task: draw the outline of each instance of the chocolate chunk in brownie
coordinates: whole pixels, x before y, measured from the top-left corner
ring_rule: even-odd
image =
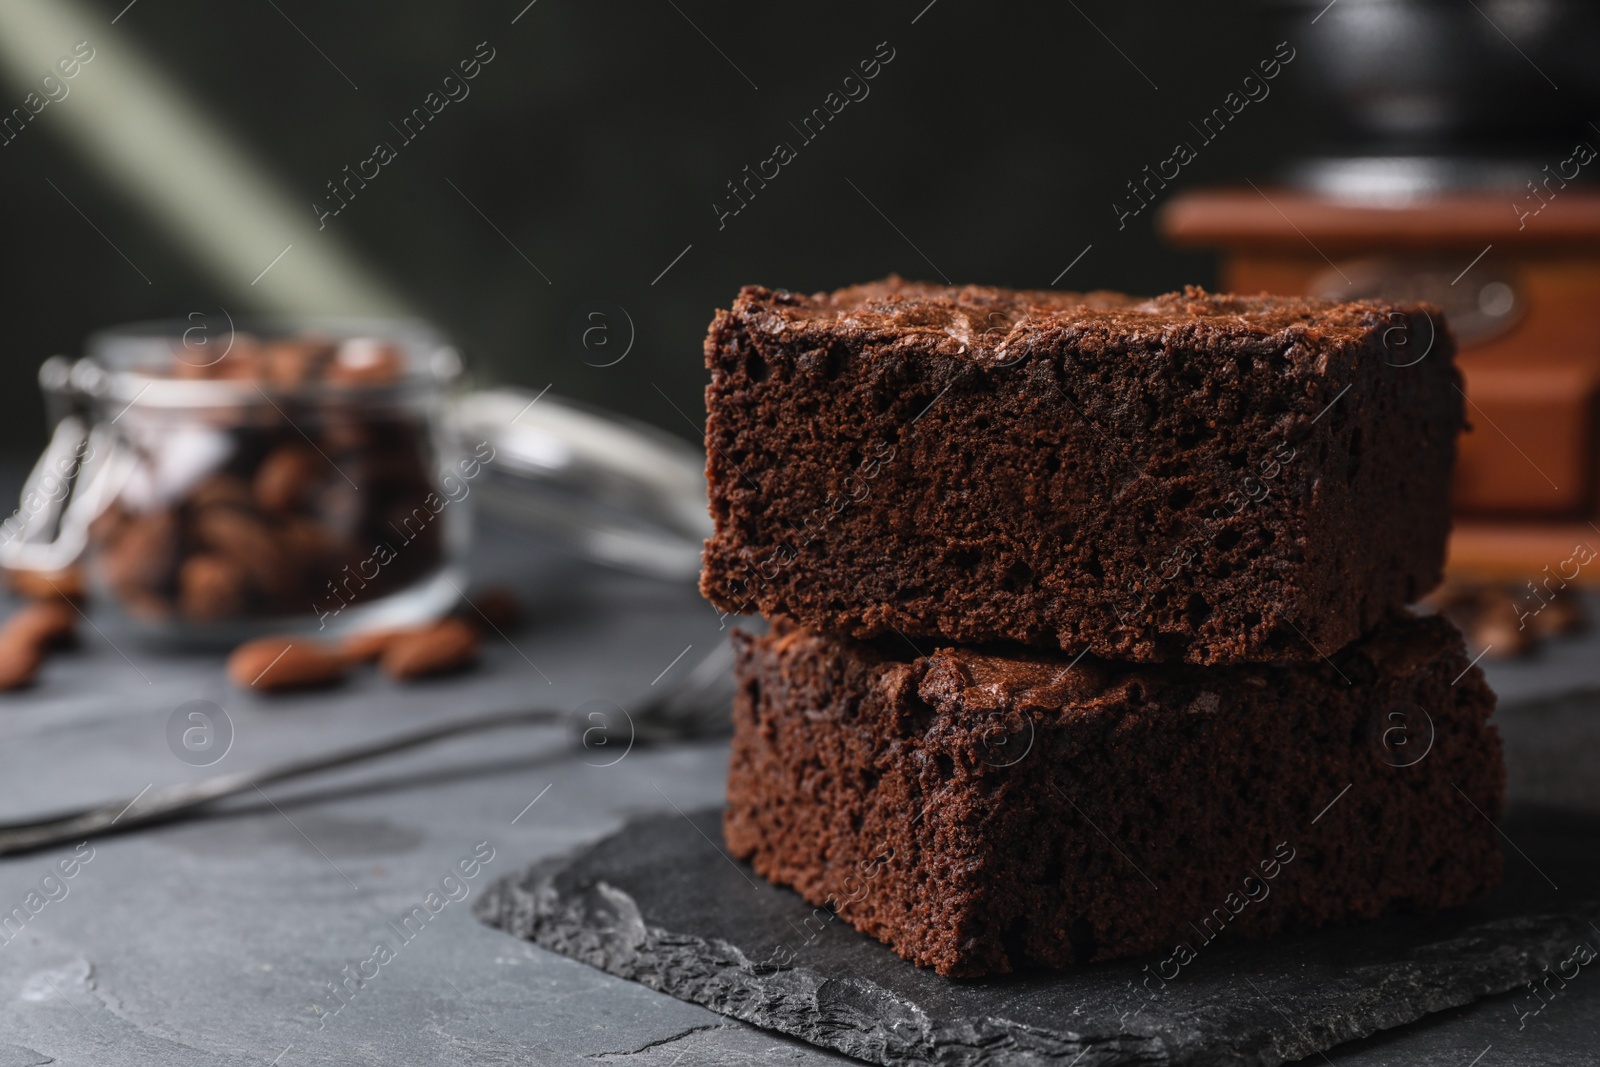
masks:
[[[1498,881],[1502,855],[1493,820],[1501,811],[1505,775],[1498,733],[1488,722],[1495,700],[1455,629],[1442,619],[1396,616],[1368,637],[1316,664],[1211,666],[1110,664],[1092,659],[1020,658],[946,646],[923,658],[811,632],[780,619],[767,637],[736,634],[738,691],[725,823],[727,847],[762,874],[943,975],[972,977],[1160,951],[1166,980],[1218,937],[1253,937],[1400,910],[1457,906]]]
[[[810,296],[748,286],[708,334],[708,474],[715,535],[707,542],[701,590],[724,613],[788,614],[809,627],[866,639],[889,634],[966,644],[1001,641],[1144,662],[1315,661],[1350,642],[1439,583],[1449,524],[1449,483],[1463,405],[1450,337],[1438,312],[1428,306],[1214,295],[1193,288],[1152,299],[932,286],[892,281]]]

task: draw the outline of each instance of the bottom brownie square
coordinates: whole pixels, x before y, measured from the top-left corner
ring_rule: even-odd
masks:
[[[1499,881],[1502,859],[1493,820],[1503,807],[1504,771],[1498,733],[1488,722],[1495,700],[1478,667],[1469,667],[1459,632],[1441,618],[1396,618],[1319,664],[1207,667],[1080,663],[947,647],[913,659],[776,621],[766,637],[735,633],[738,691],[724,830],[728,847],[760,872],[943,976],[970,976],[1065,965],[1159,950],[1167,979],[1220,935],[1253,937],[1408,908],[1430,909],[1460,904]]]

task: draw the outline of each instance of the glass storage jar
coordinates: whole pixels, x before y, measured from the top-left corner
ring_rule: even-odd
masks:
[[[76,561],[86,565],[91,595],[141,632],[192,643],[230,644],[267,632],[307,630],[324,634],[419,622],[448,610],[460,596],[460,567],[469,531],[466,497],[488,455],[462,452],[442,432],[445,392],[460,373],[460,360],[444,339],[423,323],[390,320],[300,319],[198,330],[194,322],[155,322],[115,328],[90,337],[85,357],[70,368],[60,392],[76,412],[61,421],[51,450],[66,456],[75,433],[78,470],[54,530],[10,555],[51,564]]]

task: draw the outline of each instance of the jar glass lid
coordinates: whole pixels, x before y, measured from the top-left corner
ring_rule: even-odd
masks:
[[[434,328],[419,320],[327,317],[262,318],[236,321],[229,317],[213,315],[124,325],[92,334],[86,342],[86,358],[73,367],[71,385],[86,395],[109,402],[154,407],[220,406],[262,393],[307,395],[430,389],[453,382],[461,372],[460,356]]]

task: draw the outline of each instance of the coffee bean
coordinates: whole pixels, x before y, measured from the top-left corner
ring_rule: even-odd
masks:
[[[0,691],[24,687],[32,682],[44,660],[47,649],[70,642],[74,636],[78,616],[75,608],[64,599],[35,601],[15,612],[0,628]]]
[[[326,484],[317,497],[314,509],[314,518],[332,533],[342,537],[354,536],[367,519],[368,505],[362,494],[341,478]]]
[[[73,640],[79,615],[77,610],[68,602],[58,599],[30,603],[13,614],[0,629],[0,643],[19,642],[32,644],[41,649],[68,644]]]
[[[244,613],[248,598],[246,574],[240,566],[226,557],[212,554],[194,554],[185,559],[179,573],[179,602],[183,616],[196,621],[210,621],[237,617]]]
[[[117,531],[102,560],[108,581],[125,598],[153,597],[164,598],[170,589],[177,558],[178,542],[178,523],[171,511],[155,510],[130,517]]]
[[[287,561],[284,553],[267,525],[253,514],[226,507],[210,507],[197,512],[192,524],[194,534],[199,543],[236,564],[264,594],[274,592],[281,586]]]
[[[378,660],[397,640],[416,634],[419,628],[389,628],[350,635],[341,641],[339,647],[340,654],[350,663],[368,663]]]
[[[22,688],[32,683],[44,659],[44,651],[32,643],[0,641],[0,690],[6,691]]]
[[[343,679],[346,667],[344,659],[313,639],[297,636],[264,637],[241,645],[228,657],[226,669],[229,679],[237,686],[265,692],[275,692],[329,686]]]
[[[372,444],[372,435],[368,421],[360,418],[358,413],[344,405],[328,413],[323,424],[320,436],[320,446],[327,455],[338,460],[359,459]]]
[[[476,662],[478,649],[478,637],[475,629],[458,618],[451,617],[395,638],[382,653],[380,662],[385,673],[402,681],[462,670]]]
[[[186,501],[193,509],[215,506],[228,506],[247,509],[253,506],[254,500],[251,487],[244,479],[228,474],[218,474],[206,479],[190,491]]]
[[[352,542],[337,536],[325,526],[312,519],[291,516],[282,522],[278,529],[279,544],[291,561],[313,587],[320,581],[325,582],[345,561],[358,555]]]
[[[254,501],[261,510],[268,513],[284,514],[301,510],[311,500],[324,477],[330,470],[328,462],[308,446],[286,444],[268,455],[257,470],[253,484]]]

